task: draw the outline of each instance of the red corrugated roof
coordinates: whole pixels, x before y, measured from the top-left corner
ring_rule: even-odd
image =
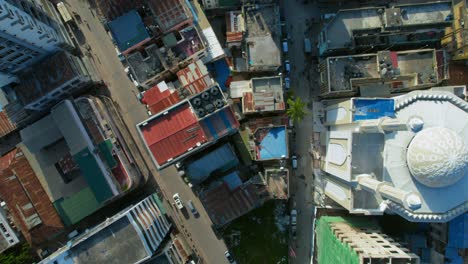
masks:
[[[142,101],[143,102],[148,105],[148,107],[152,114],[156,114],[181,101],[179,96],[177,92],[171,92],[170,90],[166,90],[162,92],[158,86],[155,86],[145,92]]]
[[[243,37],[243,32],[227,32],[226,37],[226,42],[238,42],[242,41]]]
[[[167,115],[163,115],[153,120],[148,124],[141,128],[142,133],[146,143],[149,147],[154,157],[159,165],[166,163],[169,159],[177,157],[188,151],[188,149],[195,147],[197,143],[203,143],[207,141],[206,136],[203,130],[200,126],[195,115],[190,107],[188,103],[186,103],[169,112]]]
[[[16,127],[15,125],[11,123],[10,119],[8,117],[5,112],[0,112],[0,137],[2,137],[8,134],[16,129]]]
[[[397,52],[392,51],[391,53],[390,51],[390,60],[391,58],[392,65],[394,68],[398,68],[398,57]]]
[[[244,110],[250,111],[254,111],[253,93],[249,92],[245,92],[244,94],[243,92],[243,100]]]
[[[3,156],[0,157],[0,172],[2,172],[6,169],[8,169],[17,152],[17,151],[16,147],[15,149],[9,152]]]

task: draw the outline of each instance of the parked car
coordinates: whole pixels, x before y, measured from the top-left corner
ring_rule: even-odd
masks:
[[[177,208],[180,210],[184,208],[184,206],[182,202],[178,193],[175,193],[173,196],[173,198]]]
[[[227,259],[229,262],[229,263],[234,264],[236,264],[236,262],[229,252],[230,251],[226,251],[224,254]]]
[[[285,60],[284,63],[285,71],[288,75],[289,74],[291,70],[291,66],[289,60]]]
[[[139,87],[140,86],[138,82],[136,80],[131,72],[129,67],[126,67],[124,71],[125,71],[128,77],[136,87]]]
[[[287,40],[283,40],[282,45],[283,53],[287,54],[288,52],[288,44]]]
[[[195,207],[194,206],[193,202],[190,199],[187,203],[187,205],[190,210],[195,217],[199,217],[199,213]]]
[[[291,210],[291,226],[294,227],[296,226],[297,222],[297,211],[298,210],[295,209]]]
[[[292,167],[293,169],[297,169],[297,157],[298,156],[294,155],[291,157],[292,163]]]
[[[290,89],[290,79],[289,77],[285,77],[284,80],[285,89],[288,90]]]

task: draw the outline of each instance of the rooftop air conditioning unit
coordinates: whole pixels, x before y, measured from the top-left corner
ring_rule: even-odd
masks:
[[[208,113],[212,113],[215,109],[214,105],[212,104],[207,104],[205,105],[205,109]]]
[[[201,108],[199,108],[195,111],[197,111],[197,115],[201,118],[201,117],[205,116],[206,112],[205,113],[205,109]]]
[[[210,94],[208,92],[204,92],[203,94],[202,92],[201,98],[204,100],[209,100],[210,98]]]
[[[215,104],[216,108],[221,108],[225,105],[224,104],[223,100],[219,99],[217,99],[214,101],[214,106]]]
[[[200,98],[196,98],[192,101],[195,106],[200,106],[201,104],[201,99]]]

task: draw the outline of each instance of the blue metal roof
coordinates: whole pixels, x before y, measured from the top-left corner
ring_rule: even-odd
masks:
[[[238,165],[239,161],[231,147],[227,144],[226,144],[210,152],[199,159],[192,162],[187,165],[187,173],[192,183],[195,185],[199,184],[211,176],[212,173],[216,171],[220,172],[224,172]]]
[[[126,50],[148,38],[151,38],[140,16],[136,10],[131,10],[131,11],[123,15],[108,23],[108,26],[111,32],[113,37],[116,42],[120,52],[124,52]]]
[[[242,182],[237,171],[233,172],[224,177],[223,176],[223,180],[228,186],[231,191],[242,185]]]
[[[365,120],[372,119],[376,119],[387,116],[388,117],[395,117],[394,108],[394,99],[364,99],[353,99],[354,106],[355,112],[354,111],[353,121]]]

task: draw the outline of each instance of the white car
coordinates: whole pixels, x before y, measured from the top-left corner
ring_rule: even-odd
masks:
[[[126,73],[128,77],[136,87],[139,87],[140,86],[138,82],[138,80],[137,82],[130,70],[130,67],[126,67],[124,70]]]
[[[295,209],[294,208],[291,212],[291,226],[294,227],[296,226],[297,222],[297,210]]]
[[[293,155],[291,159],[292,161],[292,167],[293,169],[297,169],[297,156],[295,155]]]
[[[173,195],[173,198],[175,202],[177,208],[180,210],[184,208],[184,206],[182,202],[178,193],[177,193]]]
[[[234,264],[238,263],[234,260],[234,259],[229,252],[230,251],[226,251],[224,254],[227,259],[229,263]]]

